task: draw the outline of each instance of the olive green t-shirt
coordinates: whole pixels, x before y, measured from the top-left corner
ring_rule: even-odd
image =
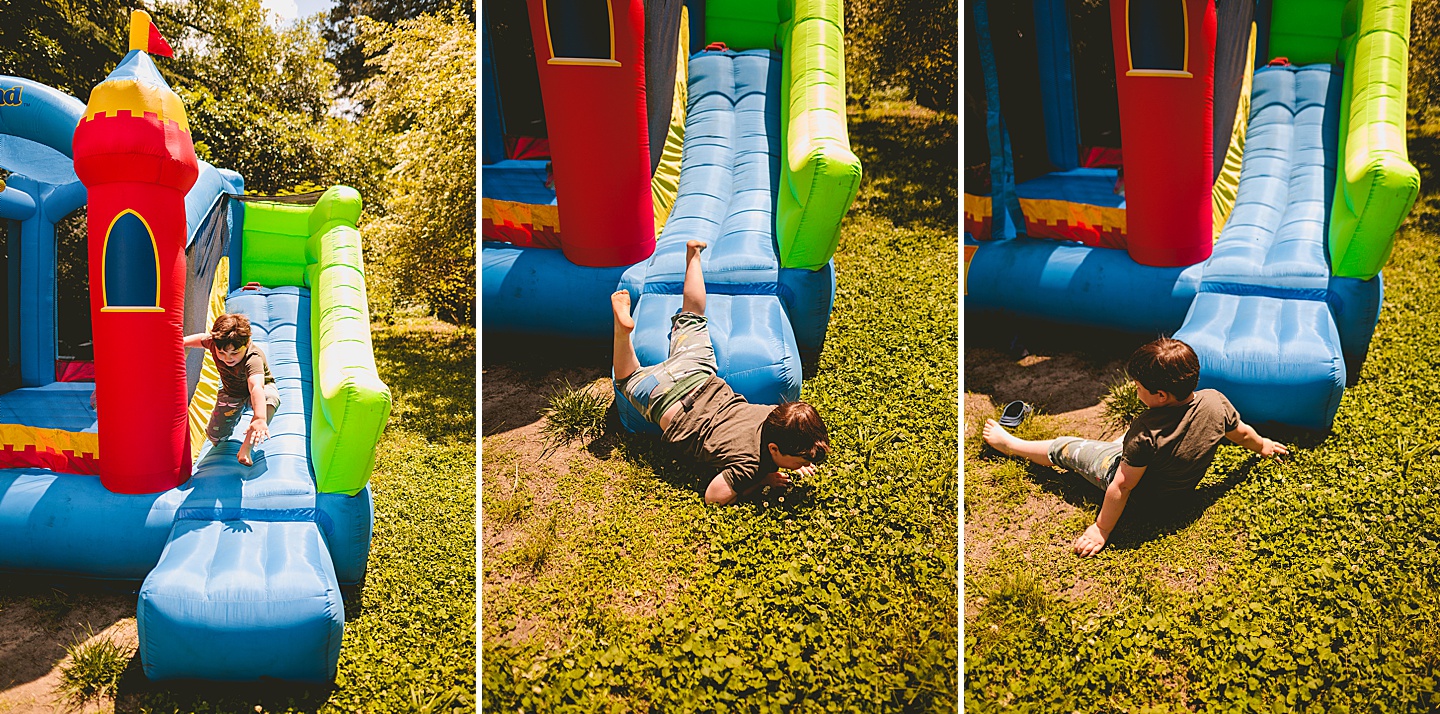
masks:
[[[1143,502],[1170,501],[1194,489],[1204,476],[1224,435],[1238,428],[1240,421],[1238,414],[1226,397],[1215,389],[1196,390],[1188,403],[1148,409],[1133,421],[1123,441],[1122,457],[1125,463],[1137,467],[1145,467],[1146,471],[1130,495]]]
[[[268,367],[268,363],[264,354],[255,344],[253,340],[248,343],[244,355],[234,366],[228,366],[220,358],[213,339],[208,337],[202,339],[202,346],[209,351],[220,375],[220,392],[235,398],[245,398],[249,396],[248,377],[253,376],[262,376],[265,384],[274,384],[274,379]]]
[[[737,494],[747,488],[760,477],[777,469],[761,445],[761,429],[765,420],[774,409],[773,405],[751,404],[735,392],[719,377],[711,376],[703,385],[697,388],[664,432],[664,439],[680,447],[686,456],[696,461],[711,475],[720,474]]]

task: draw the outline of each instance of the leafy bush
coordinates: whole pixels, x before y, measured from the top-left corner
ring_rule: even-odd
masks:
[[[453,9],[434,15],[424,15],[390,25],[361,18],[367,53],[378,55],[379,72],[373,85],[360,96],[373,107],[366,121],[375,122],[393,147],[395,162],[387,174],[387,213],[367,224],[367,262],[376,268],[379,279],[369,284],[386,294],[380,298],[398,304],[419,302],[428,306],[438,318],[456,325],[474,322],[475,294],[476,193],[475,178],[475,21]]]

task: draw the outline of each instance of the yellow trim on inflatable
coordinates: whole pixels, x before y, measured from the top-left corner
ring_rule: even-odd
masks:
[[[657,238],[664,226],[678,196],[678,184],[681,162],[688,95],[688,56],[689,36],[688,9],[682,6],[679,37],[680,50],[677,56],[675,83],[669,127],[660,161],[652,177],[652,203],[654,207],[655,233]]]
[[[965,217],[978,221],[991,217],[991,198],[988,196],[982,196],[965,193],[964,195],[963,208]]]
[[[554,231],[559,231],[559,214],[557,205],[543,205],[482,198],[482,218],[488,220],[497,225],[529,226],[531,230],[548,229]]]
[[[1250,109],[1257,36],[1256,24],[1252,23],[1246,67],[1229,145],[1221,171],[1212,188],[1212,210],[1213,242],[1218,239],[1229,216],[1233,210],[1237,197]]]
[[[119,112],[127,112],[134,117],[142,117],[147,114],[154,114],[160,122],[174,121],[182,131],[190,132],[182,101],[175,93],[167,88],[147,84],[135,79],[117,79],[104,81],[92,91],[85,115],[85,121],[93,120],[101,116],[118,116]]]
[[[38,450],[48,450],[58,454],[69,451],[78,456],[87,456],[98,459],[98,434],[93,432],[74,432],[58,429],[34,427],[17,424],[0,424],[0,444],[10,445],[18,451],[32,445]]]
[[[970,268],[972,259],[978,249],[978,245],[964,245],[964,259],[962,280],[963,282],[963,290],[962,294],[968,295],[968,272]]]
[[[163,312],[164,308],[158,306],[161,293],[161,276],[158,258],[158,246],[153,230],[143,216],[133,209],[128,208],[118,212],[107,227],[102,248],[102,268],[101,272],[102,284],[102,312]],[[109,243],[116,223],[126,214],[133,215],[140,221],[146,232],[151,244],[151,252],[154,262],[156,281],[154,306],[110,306],[108,298],[108,284],[105,276]]]
[[[1126,76],[1174,77],[1181,78],[1189,78],[1194,77],[1189,71],[1190,52],[1188,6],[1185,0],[1178,0],[1182,10],[1184,37],[1183,65],[1181,70],[1135,69],[1132,55],[1130,38],[1131,34],[1129,21],[1130,17],[1129,8],[1132,0],[1126,0],[1125,11],[1125,41],[1126,57],[1128,65]]]
[[[199,380],[188,407],[188,419],[192,460],[198,457],[201,449],[207,441],[206,428],[217,401],[220,378],[217,367],[209,350],[205,350]],[[222,256],[218,264],[212,285],[205,323],[207,330],[225,310],[228,290],[229,256]]]
[[[542,10],[546,34],[546,41],[549,52],[547,63],[552,65],[609,66],[617,67],[622,66],[620,62],[615,60],[615,27],[617,19],[615,15],[613,0],[606,0],[609,28],[609,55],[606,59],[557,57],[555,53],[550,29],[551,25],[548,10],[549,0],[542,0]]]
[[[1033,221],[1054,224],[1064,223],[1073,226],[1083,225],[1097,227],[1103,230],[1118,231],[1124,234],[1127,225],[1125,209],[1049,199],[1028,199],[1019,199],[1022,211],[1028,221]]]

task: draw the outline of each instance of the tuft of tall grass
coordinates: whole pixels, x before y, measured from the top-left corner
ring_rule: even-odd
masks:
[[[534,531],[518,547],[516,553],[520,566],[528,570],[533,574],[538,574],[542,571],[559,544],[557,536],[557,518],[552,514],[541,526]]]
[[[993,604],[1006,603],[1020,610],[1036,612],[1044,609],[1049,598],[1039,577],[1032,571],[1025,569],[1016,569],[1002,574],[988,586],[983,588],[984,594]]]
[[[1107,386],[1106,394],[1102,398],[1102,419],[1115,428],[1126,429],[1134,419],[1147,409],[1139,397],[1135,382],[1123,373],[1118,373]]]
[[[552,447],[578,440],[592,440],[604,434],[607,413],[611,400],[608,395],[602,394],[586,385],[576,388],[567,380],[563,388],[558,388],[550,395],[548,406],[541,412],[545,420],[540,429]]]
[[[96,640],[94,630],[87,624],[82,635],[78,636],[73,644],[66,647],[67,661],[61,665],[60,681],[57,688],[66,701],[78,710],[89,702],[103,698],[113,698],[117,691],[119,683],[134,653],[131,647],[117,643],[108,636]]]

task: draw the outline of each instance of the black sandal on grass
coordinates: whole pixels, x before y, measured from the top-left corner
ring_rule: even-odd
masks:
[[[1031,406],[1024,402],[1018,400],[1012,402],[1006,406],[1001,416],[998,420],[999,425],[1006,428],[1011,428],[1018,427],[1024,420],[1030,416],[1033,410]]]

